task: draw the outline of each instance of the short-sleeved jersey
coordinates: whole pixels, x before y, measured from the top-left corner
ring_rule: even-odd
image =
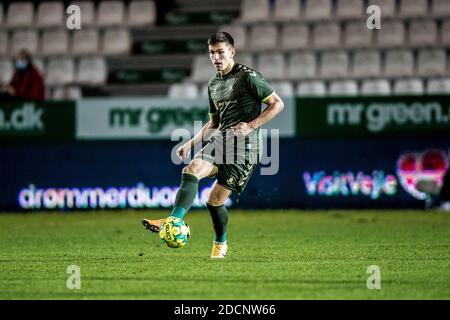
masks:
[[[209,109],[209,113],[218,113],[220,124],[220,130],[223,136],[229,136],[226,131],[240,122],[249,122],[258,117],[261,113],[261,103],[265,101],[274,91],[261,74],[250,68],[242,64],[236,63],[231,71],[224,75],[218,73],[208,81]],[[259,129],[247,135],[250,144],[253,142],[259,145],[260,137]]]

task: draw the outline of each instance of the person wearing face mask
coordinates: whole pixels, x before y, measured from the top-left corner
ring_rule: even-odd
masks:
[[[6,93],[2,97],[7,100],[39,101],[45,100],[45,86],[43,77],[33,64],[31,55],[27,50],[21,49],[16,55],[14,63],[15,70],[9,85],[8,84],[5,89]]]

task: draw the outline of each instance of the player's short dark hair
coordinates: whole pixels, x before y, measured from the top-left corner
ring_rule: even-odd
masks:
[[[226,32],[218,32],[208,38],[208,45],[214,45],[220,43],[225,43],[230,44],[233,48],[234,46],[234,40],[230,34]]]

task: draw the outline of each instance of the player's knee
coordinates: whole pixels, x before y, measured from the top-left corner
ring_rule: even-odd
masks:
[[[218,206],[224,205],[225,201],[220,199],[214,198],[209,198],[206,203],[211,206],[217,207]]]

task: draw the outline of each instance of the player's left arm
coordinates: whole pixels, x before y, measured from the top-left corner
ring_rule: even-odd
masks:
[[[246,135],[260,127],[262,125],[270,121],[283,110],[284,104],[281,98],[274,92],[262,101],[262,102],[266,104],[267,106],[263,112],[259,116],[253,120],[249,122],[241,122],[236,125],[233,129],[235,135]]]

